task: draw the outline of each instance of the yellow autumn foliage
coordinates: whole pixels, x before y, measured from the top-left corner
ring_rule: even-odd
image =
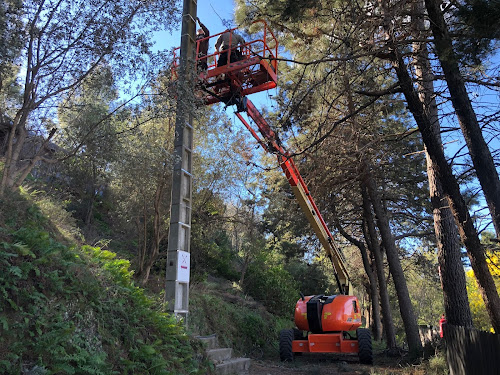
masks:
[[[477,282],[472,269],[466,272],[467,289],[470,307],[474,325],[477,329],[494,332],[482,298],[478,288]],[[498,252],[486,251],[487,260],[490,271],[494,279],[497,289],[500,294],[500,257],[498,256]]]

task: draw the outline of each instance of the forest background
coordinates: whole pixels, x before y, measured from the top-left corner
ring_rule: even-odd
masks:
[[[498,177],[499,62],[497,53],[500,24],[500,8],[497,1],[447,2],[432,0],[365,2],[315,0],[267,2],[235,1],[234,17],[247,41],[259,33],[250,22],[265,18],[280,40],[279,87],[259,101],[264,113],[287,146],[344,253],[367,321],[377,341],[383,338],[390,350],[402,346],[417,354],[421,351],[418,324],[436,325],[443,312],[453,324],[498,331],[500,327],[498,239],[500,228],[500,183]],[[17,200],[14,196],[20,187],[76,231],[77,241],[110,250],[131,261],[135,282],[161,295],[165,270],[176,99],[170,75],[171,51],[154,47],[159,34],[179,27],[180,5],[174,1],[6,1],[0,5],[0,149],[2,173],[0,188],[3,203]],[[187,94],[195,120],[194,174],[191,253],[193,290],[212,280],[228,279],[233,289],[262,303],[273,315],[290,318],[300,290],[306,294],[337,294],[329,266],[272,155],[264,155],[223,105],[204,107]]]

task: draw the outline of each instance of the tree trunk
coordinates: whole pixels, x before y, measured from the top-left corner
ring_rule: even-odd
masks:
[[[382,333],[379,295],[377,287],[377,280],[372,270],[366,248],[362,242],[360,242],[360,246],[358,246],[361,254],[364,268],[369,280],[370,286],[370,294],[372,306],[373,316],[373,328],[374,338],[377,342],[381,340]]]
[[[239,286],[242,287],[245,279],[246,272],[248,268],[250,261],[250,255],[248,254],[244,257],[244,261],[243,264],[239,281]]]
[[[138,230],[139,245],[142,241],[142,245],[139,246],[138,261],[138,271],[136,275],[138,280],[142,280],[145,270],[147,255],[148,247],[147,224],[148,218],[146,202],[146,198],[143,192],[142,220],[140,216],[136,221]]]
[[[141,274],[143,271],[146,248],[146,247],[144,243],[142,234],[140,217],[136,217],[135,222],[137,230],[138,247],[137,251],[138,251],[137,257],[138,255],[138,267],[137,265],[138,270],[137,274]]]
[[[13,121],[13,125],[10,130],[7,141],[7,146],[4,167],[0,184],[0,198],[4,193],[6,188],[13,185],[15,180],[16,167],[19,154],[21,149],[24,144],[27,134],[25,127],[26,115],[25,116],[21,109],[17,114]]]
[[[343,229],[337,219],[337,227],[344,237],[345,237],[359,248],[362,258],[364,268],[370,283],[370,291],[373,309],[374,330],[374,337],[377,341],[381,339],[381,327],[379,294],[377,292],[377,281],[372,271],[370,261],[369,261],[366,248],[362,242],[348,235]],[[343,78],[349,113],[351,114],[355,114],[355,108],[349,76],[347,69],[347,64],[343,63],[344,71]],[[356,116],[353,115],[350,120],[354,129],[359,128]]]
[[[454,50],[445,20],[440,8],[441,0],[425,0],[437,54],[447,83],[453,105],[479,181],[481,186],[492,218],[497,237],[500,237],[500,180],[491,154],[485,141],[474,110],[470,101]]]
[[[246,254],[245,255],[239,282],[240,287],[243,287],[243,285],[246,273],[252,257],[251,249],[248,249]],[[255,222],[255,204],[253,204],[252,207],[252,211],[249,226],[250,224],[250,231],[249,236],[252,240],[254,238]]]
[[[413,357],[419,357],[422,353],[422,349],[417,322],[409,294],[403,270],[401,265],[397,248],[391,231],[388,217],[378,193],[376,184],[369,170],[369,166],[366,166],[362,177],[367,188],[371,203],[373,207],[377,221],[377,225],[379,229],[386,252],[387,259],[394,283],[396,291],[398,297],[399,307],[405,330],[409,351]]]
[[[378,282],[382,312],[384,330],[388,348],[390,353],[395,352],[397,348],[394,323],[393,322],[392,313],[390,305],[390,301],[385,278],[383,260],[383,255],[379,245],[378,237],[376,232],[374,220],[366,187],[361,181],[361,189],[363,201],[363,215],[367,230],[364,230],[365,239],[369,249],[370,249],[374,259]]]
[[[25,76],[23,102],[22,108],[19,109],[14,117],[13,124],[8,137],[7,144],[6,156],[2,178],[0,182],[0,197],[2,197],[7,187],[12,187],[16,181],[17,165],[21,151],[24,145],[27,135],[26,123],[30,113],[34,105],[34,97],[36,94],[36,87],[33,81],[33,76],[37,76],[31,65],[33,54],[33,48],[34,44],[32,38],[30,38],[29,47],[27,52],[28,64]],[[32,26],[31,30],[35,30]]]
[[[346,239],[357,247],[360,251],[362,257],[363,265],[369,281],[370,295],[372,307],[373,315],[372,319],[373,323],[373,331],[375,341],[380,341],[382,337],[381,317],[380,310],[380,303],[379,294],[377,288],[377,280],[372,270],[370,261],[368,256],[366,247],[363,242],[355,238],[348,234],[336,219],[336,226],[339,231]]]
[[[87,203],[87,207],[85,219],[85,224],[88,228],[92,223],[94,203],[96,199],[96,195],[97,173],[97,168],[94,162],[92,161],[91,160],[92,176],[92,180],[89,182],[88,193],[89,198]]]
[[[432,125],[414,88],[413,83],[401,56],[396,55],[394,65],[401,87],[409,108],[413,115],[420,131],[429,156],[437,167],[436,171],[437,177],[441,182],[444,191],[458,227],[460,236],[466,248],[474,273],[479,285],[479,289],[494,328],[496,332],[500,332],[500,298],[485,258],[484,250],[467,208],[466,204],[461,194],[459,186],[446,159],[442,148],[433,133]]]
[[[437,166],[430,157],[426,149],[427,172],[429,184],[429,189],[433,211],[435,233],[438,250],[438,257],[439,271],[443,291],[445,314],[449,323],[458,326],[472,326],[472,320],[467,293],[465,273],[461,258],[461,248],[458,231],[451,211],[448,205],[440,182],[438,178],[438,170]],[[415,43],[414,50],[416,54],[415,63],[415,71],[420,99],[428,116],[432,127],[431,131],[441,148],[440,126],[433,82],[434,78],[430,64],[426,43]],[[412,23],[415,27],[415,38],[419,40],[421,32],[425,30],[424,19],[425,8],[424,0],[420,0],[414,6],[414,19]]]
[[[23,107],[18,113],[13,121],[13,125],[10,129],[6,142],[6,148],[4,168],[2,173],[2,177],[0,181],[0,197],[4,195],[5,189],[15,190],[19,187],[40,160],[44,160],[43,156],[46,152],[46,147],[49,143],[56,132],[55,128],[51,129],[48,135],[40,145],[39,149],[35,153],[29,160],[24,160],[21,166],[20,160],[22,156],[23,148],[26,142],[28,135],[26,128],[27,110]]]
[[[153,239],[151,242],[151,250],[149,253],[148,259],[145,262],[142,273],[139,279],[141,285],[145,285],[149,279],[150,271],[156,260],[159,254],[160,243],[163,237],[165,237],[161,235],[161,206],[164,195],[164,189],[166,180],[164,176],[159,182],[155,193],[154,204],[153,231]],[[166,162],[165,165],[169,165]]]

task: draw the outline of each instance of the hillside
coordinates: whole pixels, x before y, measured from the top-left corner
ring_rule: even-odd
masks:
[[[86,245],[79,245],[43,214],[27,195],[13,194],[0,201],[0,338],[0,374],[56,374],[204,374],[209,371],[199,343],[191,339],[175,319],[164,313],[161,303],[148,298],[142,289],[135,286],[132,280],[128,261],[116,258],[115,253]]]

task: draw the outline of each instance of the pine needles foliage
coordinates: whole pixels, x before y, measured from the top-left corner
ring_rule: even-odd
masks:
[[[128,261],[117,258],[113,252],[90,246],[65,245],[55,240],[55,230],[36,206],[16,194],[0,200],[0,373],[13,374],[29,373],[44,374],[188,374],[207,373],[205,358],[196,352],[202,349],[199,344],[189,338],[175,318],[163,312],[161,303],[148,298],[141,289],[134,285]]]

